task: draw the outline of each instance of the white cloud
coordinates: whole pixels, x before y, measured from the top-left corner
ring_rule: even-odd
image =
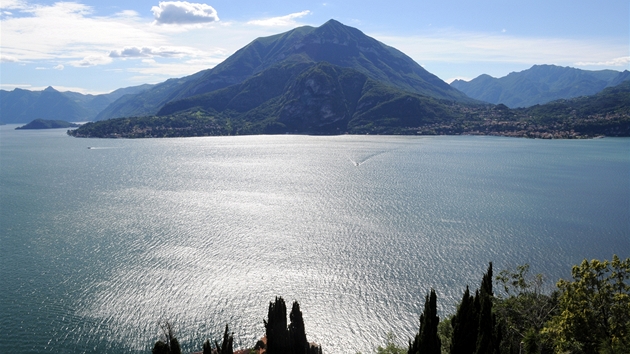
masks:
[[[111,63],[112,59],[108,56],[100,55],[89,55],[80,60],[70,61],[70,65],[77,67],[87,67],[107,64]]]
[[[151,56],[152,49],[150,48],[127,47],[122,50],[115,50],[110,52],[109,57],[116,58],[142,57],[147,57]]]
[[[625,56],[627,57],[622,57],[611,59],[613,60],[594,62],[576,62],[575,65],[578,66],[611,66],[615,67],[626,66],[630,65],[630,56]]]
[[[136,11],[130,10],[124,10],[116,14],[116,17],[125,18],[132,18],[139,17],[139,15]]]
[[[295,19],[301,18],[311,13],[309,10],[304,11],[283,16],[259,20],[253,20],[246,23],[248,24],[261,26],[272,27],[288,27],[297,26],[298,24]]]
[[[112,60],[93,60],[92,57],[97,57],[109,52],[113,48],[122,48],[131,44],[140,43],[144,46],[158,47],[168,43],[168,38],[153,29],[155,27],[134,16],[133,12],[125,11],[109,17],[97,17],[92,15],[92,7],[77,3],[60,2],[50,5],[34,5],[24,6],[20,11],[20,16],[2,19],[2,62],[26,62],[40,60],[57,60],[62,59],[75,61],[72,65],[86,66],[97,63],[106,64]]]
[[[169,24],[182,25],[217,22],[219,19],[217,12],[214,8],[206,4],[195,3],[191,3],[183,1],[169,1],[165,2],[159,2],[159,6],[153,6],[151,10],[153,12],[155,20],[155,24],[161,25],[164,24]]]
[[[32,85],[28,84],[12,84],[0,83],[0,89],[10,91],[17,88],[20,89],[24,89],[33,90]]]
[[[64,70],[64,65],[60,64],[54,67],[53,68],[53,69],[58,70]]]
[[[114,58],[135,58],[158,57],[181,57],[202,55],[201,51],[190,48],[182,48],[161,46],[163,47],[152,48],[150,47],[126,47],[121,50],[114,50],[109,53],[109,57]]]
[[[19,61],[16,57],[12,56],[4,55],[5,54],[0,54],[0,62],[5,63],[17,62]]]
[[[149,59],[142,60],[143,66],[138,66],[128,69],[129,72],[141,74],[135,78],[143,77],[147,79],[147,81],[155,82],[156,78],[163,81],[165,77],[180,77],[192,74],[215,66],[220,63],[223,59],[210,58],[205,59],[195,59],[169,63],[162,63]]]

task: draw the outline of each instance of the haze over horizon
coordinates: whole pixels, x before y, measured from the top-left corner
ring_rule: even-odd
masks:
[[[433,74],[448,82],[458,78],[469,80],[482,74],[501,77],[511,72],[525,70],[536,64],[552,64],[590,70],[611,69],[621,71],[630,69],[630,5],[625,1],[608,1],[605,6],[587,1],[533,1],[526,4],[485,1],[473,4],[462,0],[423,3],[393,0],[384,5],[351,1],[336,2],[285,1],[262,4],[250,0],[238,2],[219,0],[194,2],[143,0],[134,2],[89,0],[65,2],[18,0],[4,0],[0,5],[1,40],[0,45],[0,88],[7,90],[18,88],[37,90],[52,86],[61,91],[68,90],[85,93],[106,93],[122,87],[161,82],[167,79],[184,76],[213,67],[256,38],[281,33],[302,25],[319,26],[330,19],[335,19],[404,52]]]

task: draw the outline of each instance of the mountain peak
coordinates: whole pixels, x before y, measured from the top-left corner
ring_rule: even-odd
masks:
[[[350,30],[348,29],[353,30],[359,31],[357,29],[346,25],[334,19],[330,19],[319,27],[316,29],[323,30],[327,29],[332,30],[343,30],[341,31]]]
[[[47,88],[42,91],[47,92],[59,92],[52,87],[53,86],[48,86]]]
[[[344,68],[350,68],[368,76],[372,79],[402,90],[436,98],[465,102],[473,101],[462,93],[454,89],[436,76],[427,71],[405,54],[366,35],[358,29],[344,25],[336,20],[332,19],[317,28],[305,26],[296,28],[287,32],[271,36],[258,38],[239,50],[217,66],[182,79],[166,81],[140,94],[137,99],[143,103],[139,104],[133,99],[125,100],[109,107],[98,116],[96,120],[125,116],[154,115],[167,103],[207,93],[238,84],[268,69],[290,63],[314,63],[325,62]]]
[[[324,43],[332,43],[340,45],[350,45],[351,43],[356,45],[358,41],[365,41],[367,37],[359,30],[355,28],[347,26],[333,19],[332,19],[315,29],[311,34],[311,39],[313,42]]]
[[[340,22],[334,19],[331,19],[327,21],[327,22],[320,26],[320,27],[331,26],[336,26],[347,27]]]

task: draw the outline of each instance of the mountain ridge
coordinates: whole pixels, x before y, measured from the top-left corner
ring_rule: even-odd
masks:
[[[399,89],[438,98],[470,103],[474,101],[427,71],[405,54],[366,35],[358,29],[344,25],[335,20],[330,20],[319,27],[304,26],[273,36],[257,38],[215,67],[180,79],[172,79],[138,95],[134,99],[114,104],[95,118],[99,120],[123,116],[154,115],[168,102],[206,93],[240,83],[280,62],[316,62],[325,61],[338,66],[352,68]]]
[[[538,104],[542,104],[556,100],[596,94],[607,87],[615,86],[624,81],[630,79],[630,72],[626,71],[622,72],[611,70],[591,71],[553,65],[534,65],[529,69],[519,72],[513,72],[501,78],[496,78],[483,74],[470,81],[456,80],[452,82],[451,86],[463,92],[472,98],[482,101],[495,104],[504,104],[511,108],[528,107]]]
[[[92,95],[69,91],[59,91],[50,86],[43,90],[33,91],[16,88],[12,91],[0,90],[0,120],[4,123],[27,123],[37,118],[52,120],[79,121],[89,121],[94,119],[96,115],[117,99],[125,95],[132,95],[152,87],[154,85],[145,84],[143,85],[121,88],[106,94]]]

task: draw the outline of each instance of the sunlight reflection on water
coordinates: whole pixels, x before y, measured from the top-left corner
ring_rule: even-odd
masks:
[[[3,269],[14,270],[10,264],[28,259],[33,263],[4,283],[16,288],[4,296],[11,304],[30,291],[25,307],[41,301],[42,321],[51,328],[5,329],[22,340],[10,343],[18,348],[26,342],[36,352],[64,350],[98,352],[125,350],[147,351],[158,334],[158,320],[172,321],[185,350],[199,350],[206,337],[217,338],[227,322],[242,345],[253,345],[262,334],[268,303],[276,296],[301,302],[308,338],[322,344],[326,353],[368,352],[393,330],[402,343],[416,331],[425,293],[435,287],[442,315],[452,312],[466,285],[476,288],[489,260],[499,269],[527,262],[553,279],[568,275],[569,267],[583,258],[609,258],[613,252],[630,254],[628,217],[629,185],[624,185],[630,160],[621,150],[629,148],[629,139],[604,139],[597,142],[544,141],[498,138],[460,137],[430,138],[408,137],[330,137],[276,136],[150,140],[83,140],[51,135],[41,141],[41,149],[64,151],[66,158],[53,164],[38,148],[8,145],[30,163],[14,164],[3,154],[2,180],[13,187],[3,187]],[[3,319],[18,315],[28,319],[37,316],[13,305]],[[85,149],[84,144],[97,145],[103,149]],[[30,278],[47,289],[24,282]],[[16,213],[7,215],[9,202]],[[42,345],[40,336],[52,341]],[[46,275],[36,274],[45,267]]]

